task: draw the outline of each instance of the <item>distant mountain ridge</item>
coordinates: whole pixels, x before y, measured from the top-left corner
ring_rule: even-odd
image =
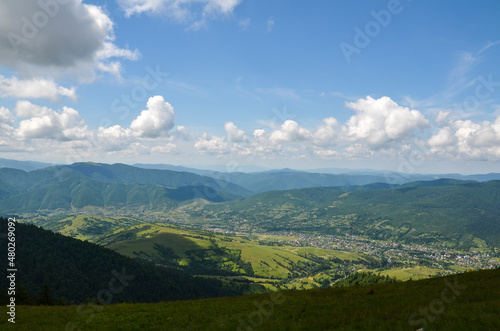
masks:
[[[329,168],[311,170],[277,169],[251,172],[243,171],[226,172],[163,164],[150,164],[138,163],[133,165],[117,164],[112,165],[87,162],[81,162],[70,165],[64,165],[55,167],[69,167],[88,177],[108,182],[114,182],[148,184],[158,184],[173,187],[192,185],[195,178],[187,174],[193,174],[214,179],[208,186],[218,190],[222,188],[227,192],[238,196],[247,196],[252,194],[275,190],[283,190],[319,187],[359,186],[376,183],[403,184],[418,181],[429,181],[444,178],[481,181],[500,180],[500,173],[464,175],[454,173],[444,174],[412,174],[364,169],[351,169]],[[52,165],[46,163],[0,159],[0,167],[20,169],[26,171],[41,170]],[[194,185],[206,185],[207,178],[202,179],[198,178]],[[187,178],[192,182],[176,181],[175,178]],[[259,169],[259,167],[238,167],[237,169]],[[167,175],[160,171],[171,171]],[[152,170],[152,172],[146,172],[142,170]]]
[[[44,210],[66,209],[67,210],[80,209],[88,206],[106,208],[111,207],[115,209],[133,205],[146,206],[157,209],[171,208],[181,202],[200,198],[208,201],[219,202],[249,195],[248,191],[234,184],[211,178],[188,173],[156,170],[147,170],[120,164],[113,165],[89,163],[77,163],[67,166],[54,166],[29,172],[17,169],[5,168],[0,169],[0,209],[11,214]]]
[[[318,187],[323,187],[356,186],[376,183],[399,184],[403,184],[418,181],[431,181],[444,178],[481,181],[500,180],[500,173],[481,174],[473,175],[447,174],[408,174],[389,171],[378,171],[366,169],[353,170],[345,169],[318,169],[317,172],[296,170],[292,169],[279,169],[256,172],[222,172],[167,165],[163,164],[137,164],[134,166],[150,169],[163,169],[180,170],[194,173],[205,176],[221,179],[235,184],[255,193],[259,193],[276,190],[285,190]]]
[[[27,171],[31,171],[45,168],[51,166],[55,165],[55,164],[33,161],[23,161],[1,158],[0,159],[0,168],[13,168],[22,170]]]

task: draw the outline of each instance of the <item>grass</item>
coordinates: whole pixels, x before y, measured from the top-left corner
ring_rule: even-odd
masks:
[[[424,326],[426,330],[500,330],[500,269],[470,272],[446,277],[391,284],[380,284],[370,287],[356,286],[343,288],[318,289],[303,291],[292,291],[235,297],[149,304],[116,304],[98,307],[100,312],[95,312],[91,306],[85,306],[78,314],[76,306],[44,307],[17,307],[16,324],[8,327],[21,330],[72,330],[72,324],[84,330],[239,330],[344,330],[416,330]],[[0,321],[0,329],[7,329],[7,322],[5,318]],[[427,319],[421,315],[422,310],[430,314]]]
[[[419,267],[415,267],[398,269],[392,269],[383,271],[378,274],[385,276],[393,277],[399,280],[406,281],[410,279],[410,278],[414,280],[422,279],[431,277],[442,271],[441,269],[430,268],[428,267],[423,266]]]
[[[293,263],[310,261],[300,255],[312,254],[326,258],[339,258],[343,260],[364,261],[368,256],[359,253],[347,252],[309,247],[279,246],[273,246],[259,245],[257,241],[249,240],[239,237],[229,237],[221,235],[208,234],[176,228],[166,225],[145,223],[117,231],[101,240],[107,247],[111,248],[121,254],[135,258],[134,251],[138,252],[143,251],[152,256],[158,254],[153,245],[160,244],[172,248],[181,259],[181,265],[190,263],[186,257],[186,252],[192,250],[204,250],[209,251],[212,247],[211,239],[220,247],[235,251],[241,251],[241,259],[245,262],[250,262],[256,275],[262,278],[288,278],[289,270],[285,269]],[[134,234],[134,239],[130,239],[127,234]]]
[[[140,220],[129,217],[107,216],[99,216],[88,214],[82,214],[80,215],[72,215],[56,221],[49,222],[37,218],[28,220],[47,229],[78,239],[94,242],[102,236],[111,232],[116,231],[124,227],[129,227],[133,225],[143,223]]]

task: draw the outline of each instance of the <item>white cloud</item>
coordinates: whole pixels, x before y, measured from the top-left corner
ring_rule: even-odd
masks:
[[[210,136],[205,133],[195,142],[194,147],[199,151],[203,151],[216,154],[224,154],[230,152],[230,147],[226,139],[219,137],[214,136]]]
[[[448,118],[450,114],[450,112],[439,111],[438,115],[436,117],[436,122],[440,125],[442,125],[448,123]]]
[[[190,132],[183,126],[179,126],[181,125],[175,127],[177,128],[172,133],[173,138],[180,140],[191,140],[192,138],[192,136]]]
[[[334,144],[338,139],[338,133],[337,131],[338,123],[336,119],[332,117],[323,119],[324,125],[320,125],[316,130],[313,135],[313,139],[315,144],[321,146],[326,146]]]
[[[205,14],[222,14],[227,15],[233,12],[234,8],[242,1],[240,0],[208,0],[206,5],[203,10]]]
[[[119,4],[124,11],[126,17],[143,13],[159,15],[164,15],[180,23],[186,23],[190,24],[190,29],[197,30],[207,24],[207,20],[211,18],[224,17],[233,13],[235,7],[240,4],[241,0],[118,0]]]
[[[174,126],[175,113],[172,106],[160,95],[149,99],[146,107],[128,127],[117,125],[90,130],[76,110],[68,107],[55,110],[26,101],[18,101],[13,111],[0,106],[0,147],[2,151],[12,150],[35,151],[49,155],[54,151],[54,156],[69,155],[76,160],[82,161],[97,156],[125,155],[132,157],[139,154],[160,155],[167,154],[191,157],[193,152],[200,154],[212,154],[219,158],[245,158],[249,160],[292,159],[311,157],[320,159],[363,160],[391,159],[397,161],[397,157],[408,154],[417,146],[426,147],[425,158],[444,158],[458,160],[500,160],[500,114],[495,121],[451,120],[444,111],[435,118],[432,132],[429,123],[419,111],[400,106],[388,98],[373,99],[368,97],[346,105],[356,112],[344,123],[339,123],[334,117],[327,117],[314,129],[305,128],[295,121],[289,119],[269,129],[255,129],[249,137],[231,121],[224,124],[226,135],[221,137],[207,134],[198,135],[190,132],[183,126]],[[428,129],[419,135],[415,132],[420,129]]]
[[[475,134],[481,127],[479,124],[474,123],[470,120],[462,121],[455,121],[454,125],[456,129],[455,135],[458,140],[457,145],[459,153],[471,157],[477,158],[481,156],[481,150],[473,146],[472,142],[474,138]]]
[[[154,96],[148,101],[147,108],[132,123],[128,129],[118,125],[97,128],[95,131],[88,128],[77,110],[67,107],[57,110],[34,104],[26,100],[18,101],[12,114],[7,108],[0,107],[0,146],[2,151],[18,151],[24,153],[35,151],[49,158],[56,158],[70,163],[112,155],[122,155],[132,156],[138,154],[177,154],[178,150],[175,140],[186,140],[188,145],[193,137],[184,126],[178,126],[168,135],[173,127],[174,114],[172,106],[165,101],[162,96]],[[20,119],[16,128],[16,118]]]
[[[227,133],[229,142],[242,142],[246,140],[247,140],[247,136],[245,135],[243,130],[238,129],[236,125],[232,122],[227,122],[224,127],[226,132]]]
[[[251,22],[250,18],[246,18],[248,19],[240,20],[238,23],[239,26],[242,31],[246,31],[249,27]]]
[[[257,142],[258,143],[262,145],[263,144],[268,140],[268,135],[264,129],[258,129],[254,130],[253,136]]]
[[[494,122],[484,121],[480,123],[476,123],[471,120],[458,120],[450,123],[450,126],[443,127],[436,133],[430,137],[426,144],[431,147],[431,151],[438,154],[445,154],[447,157],[455,159],[496,159],[500,158],[500,115]]]
[[[0,107],[0,123],[4,124],[8,124],[12,125],[15,121],[15,119],[11,112],[7,108],[3,107]]]
[[[269,17],[271,18],[268,18],[266,25],[266,32],[268,33],[272,32],[272,31],[274,28],[275,22],[273,17]]]
[[[123,128],[119,125],[115,125],[107,128],[101,127],[98,128],[97,139],[98,137],[99,147],[100,147],[107,151],[119,151],[124,149],[128,147],[133,139],[133,135],[132,130]]]
[[[317,149],[319,150],[314,150],[314,154],[323,158],[335,158],[339,156],[340,154],[338,151],[325,149]]]
[[[140,53],[137,49],[133,51],[127,49],[123,49],[119,48],[113,43],[108,41],[103,43],[102,47],[97,51],[96,56],[100,59],[108,59],[114,57],[119,57],[124,58],[130,60],[136,60],[140,58]]]
[[[13,125],[15,121],[15,119],[10,110],[4,107],[0,107],[0,136],[8,136],[12,133],[14,129]],[[5,141],[4,144],[6,143]]]
[[[151,153],[156,154],[169,154],[174,152],[178,152],[177,147],[174,143],[166,143],[165,145],[155,146],[151,149]]]
[[[300,127],[296,121],[290,120],[286,120],[281,126],[280,130],[276,130],[271,133],[269,137],[270,142],[274,144],[278,144],[290,142],[298,142],[307,140],[311,138],[311,133],[306,129]]]
[[[68,107],[63,107],[62,111],[56,111],[49,108],[40,106],[33,104],[28,101],[18,101],[16,105],[15,112],[18,117],[29,118],[20,122],[17,131],[17,135],[22,138],[41,138],[61,140],[82,140],[87,138],[91,133],[84,121],[76,110]]]
[[[111,58],[136,59],[139,55],[138,51],[121,50],[114,43],[113,23],[101,7],[84,3],[80,0],[59,0],[51,2],[35,0],[3,0],[1,4],[2,19],[0,23],[0,63],[35,77],[49,74],[58,75],[72,74],[83,80],[91,80],[95,78],[95,70],[108,66]]]
[[[143,110],[139,116],[131,122],[130,128],[140,137],[144,137],[153,138],[168,134],[169,130],[173,129],[175,116],[173,107],[167,102],[165,102],[163,96],[154,96],[149,99],[147,103],[147,110]]]
[[[349,140],[362,142],[366,143],[372,147],[381,147],[385,144],[392,141],[410,137],[414,135],[416,130],[424,128],[428,126],[429,122],[419,110],[410,110],[409,108],[400,106],[388,97],[383,97],[379,99],[374,99],[369,96],[364,99],[360,99],[355,102],[347,102],[346,106],[356,112],[342,129],[343,133]]]
[[[53,80],[39,77],[30,79],[20,80],[16,77],[8,78],[0,75],[0,97],[32,98],[44,98],[53,101],[58,101],[61,96],[65,96],[72,100],[76,100],[77,96],[75,87],[67,88],[57,85]]]
[[[453,143],[454,141],[454,135],[450,127],[442,127],[437,133],[433,135],[429,138],[428,143],[431,147],[440,147],[449,145]]]

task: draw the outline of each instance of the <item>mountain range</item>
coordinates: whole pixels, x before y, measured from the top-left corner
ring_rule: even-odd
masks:
[[[5,168],[0,169],[0,210],[11,215],[29,213],[62,211],[66,213],[102,211],[112,212],[151,211],[167,213],[173,212],[185,215],[187,219],[202,219],[225,226],[233,226],[244,220],[249,225],[268,231],[287,230],[314,231],[328,234],[346,232],[384,240],[423,242],[438,240],[469,248],[477,246],[474,240],[478,239],[495,246],[500,244],[500,181],[482,181],[447,179],[421,180],[400,184],[381,181],[381,175],[340,175],[307,173],[289,169],[256,173],[209,173],[205,175],[169,170],[147,169],[121,164],[101,164],[88,162],[54,166],[28,172],[19,169]],[[496,178],[496,174],[465,177],[480,179]],[[200,205],[195,201],[207,201]]]

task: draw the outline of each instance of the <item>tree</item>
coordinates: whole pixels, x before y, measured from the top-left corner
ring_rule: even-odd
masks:
[[[40,305],[44,305],[51,306],[55,305],[55,299],[51,292],[50,288],[45,284],[43,287],[43,288],[38,299],[38,304]]]

